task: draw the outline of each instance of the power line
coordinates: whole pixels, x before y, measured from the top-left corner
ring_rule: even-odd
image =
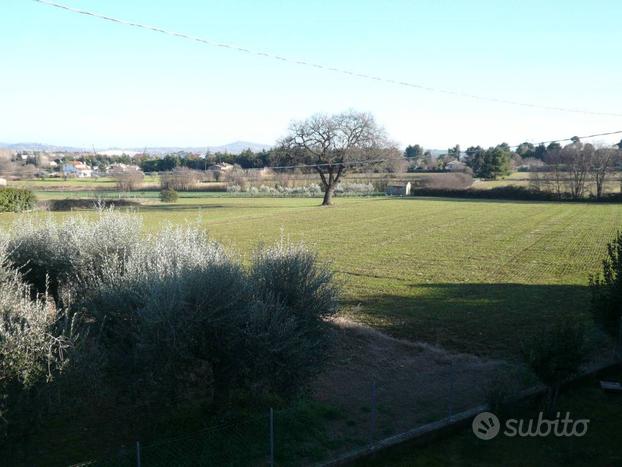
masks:
[[[68,11],[124,25],[147,30],[202,43],[210,46],[228,49],[243,53],[317,69],[347,75],[353,77],[387,83],[395,85],[418,89],[424,91],[439,93],[477,100],[544,110],[594,115],[622,117],[621,113],[591,111],[579,109],[551,106],[507,100],[432,87],[410,82],[397,80],[375,75],[356,72],[342,68],[334,67],[312,62],[285,57],[276,54],[263,52],[234,45],[215,41],[140,23],[125,20],[71,7],[46,0],[32,0],[35,2]]]

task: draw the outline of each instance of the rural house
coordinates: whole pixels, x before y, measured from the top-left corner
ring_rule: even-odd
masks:
[[[72,162],[64,164],[62,170],[64,176],[72,176],[80,178],[84,178],[91,177],[93,173],[92,168],[80,161],[72,161]]]

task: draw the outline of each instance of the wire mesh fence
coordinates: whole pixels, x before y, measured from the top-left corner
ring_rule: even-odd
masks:
[[[87,431],[64,434],[63,441],[71,446],[56,455],[47,455],[62,447],[51,444],[30,443],[26,450],[39,449],[39,453],[23,452],[19,463],[6,462],[6,465],[61,465],[126,466],[152,467],[167,466],[280,466],[321,465],[352,453],[370,450],[383,441],[431,425],[439,427],[464,418],[464,414],[494,401],[494,397],[507,397],[506,388],[497,387],[499,376],[504,375],[517,393],[534,388],[534,380],[518,381],[515,366],[501,366],[497,361],[484,361],[471,356],[429,352],[413,349],[407,360],[414,367],[410,369],[398,363],[400,370],[389,372],[390,376],[373,377],[389,363],[383,360],[375,367],[369,367],[359,380],[345,376],[341,382],[332,377],[328,395],[318,394],[290,403],[287,408],[250,409],[243,413],[222,415],[215,423],[216,415],[207,416],[192,428],[187,425],[167,424],[169,419],[153,424],[140,417],[158,410],[153,406],[145,407],[114,421],[114,427],[125,432],[98,444],[87,441]],[[91,436],[103,437],[106,427],[92,425]],[[618,358],[599,363],[600,366],[621,360],[618,353]],[[193,407],[187,413],[198,414],[201,409]],[[613,355],[608,346],[606,355]],[[58,462],[46,462],[52,457]],[[512,409],[520,409],[518,402]]]
[[[143,466],[168,466],[227,465],[235,466],[258,465],[266,465],[269,461],[268,439],[270,439],[269,416],[257,416],[238,422],[218,425],[211,428],[184,436],[174,437],[148,444],[143,445],[138,441],[133,445],[121,448],[91,463],[91,465],[104,467]]]
[[[404,391],[404,381],[395,380],[372,382],[353,396],[348,408],[313,402],[299,402],[289,408],[277,410],[267,409],[262,414],[229,423],[221,423],[206,429],[181,436],[143,443],[139,441],[112,451],[88,464],[96,466],[137,466],[141,467],[180,466],[274,466],[319,465],[350,452],[371,447],[379,441],[434,421],[450,421],[454,415],[476,404],[479,398],[465,397],[460,392],[464,383],[455,379],[460,376],[451,363],[443,367],[444,376],[442,388],[434,391],[420,391],[415,387],[410,391]],[[401,406],[394,403],[399,399]]]

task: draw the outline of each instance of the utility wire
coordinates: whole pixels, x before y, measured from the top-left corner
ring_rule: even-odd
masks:
[[[210,46],[228,49],[243,53],[317,69],[347,75],[358,78],[418,89],[424,91],[439,93],[477,100],[544,110],[594,115],[622,117],[621,113],[591,111],[579,109],[551,106],[501,99],[466,93],[458,91],[436,88],[410,82],[391,79],[376,75],[362,73],[312,62],[285,57],[275,54],[258,51],[226,43],[219,42],[140,23],[125,20],[71,7],[61,4],[46,0],[32,0],[35,2],[75,13],[129,26],[202,43]]]

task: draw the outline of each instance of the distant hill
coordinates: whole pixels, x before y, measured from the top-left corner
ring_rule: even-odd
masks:
[[[84,151],[87,149],[78,147],[64,146],[58,146],[40,143],[25,142],[21,143],[0,143],[0,149],[8,149],[16,151],[34,151],[57,152],[75,152]]]
[[[227,152],[233,154],[238,154],[246,149],[250,149],[255,152],[270,148],[272,146],[263,144],[244,141],[236,141],[225,145],[215,146],[189,147],[146,147],[147,153],[160,155],[170,153],[180,152],[205,153],[206,151],[215,152]],[[60,146],[38,143],[25,142],[23,143],[0,143],[0,148],[16,151],[68,152],[90,152],[94,149],[83,147]],[[109,148],[95,148],[97,152],[105,154],[116,155],[125,153],[131,155],[144,152],[145,148],[124,148],[113,147]]]

